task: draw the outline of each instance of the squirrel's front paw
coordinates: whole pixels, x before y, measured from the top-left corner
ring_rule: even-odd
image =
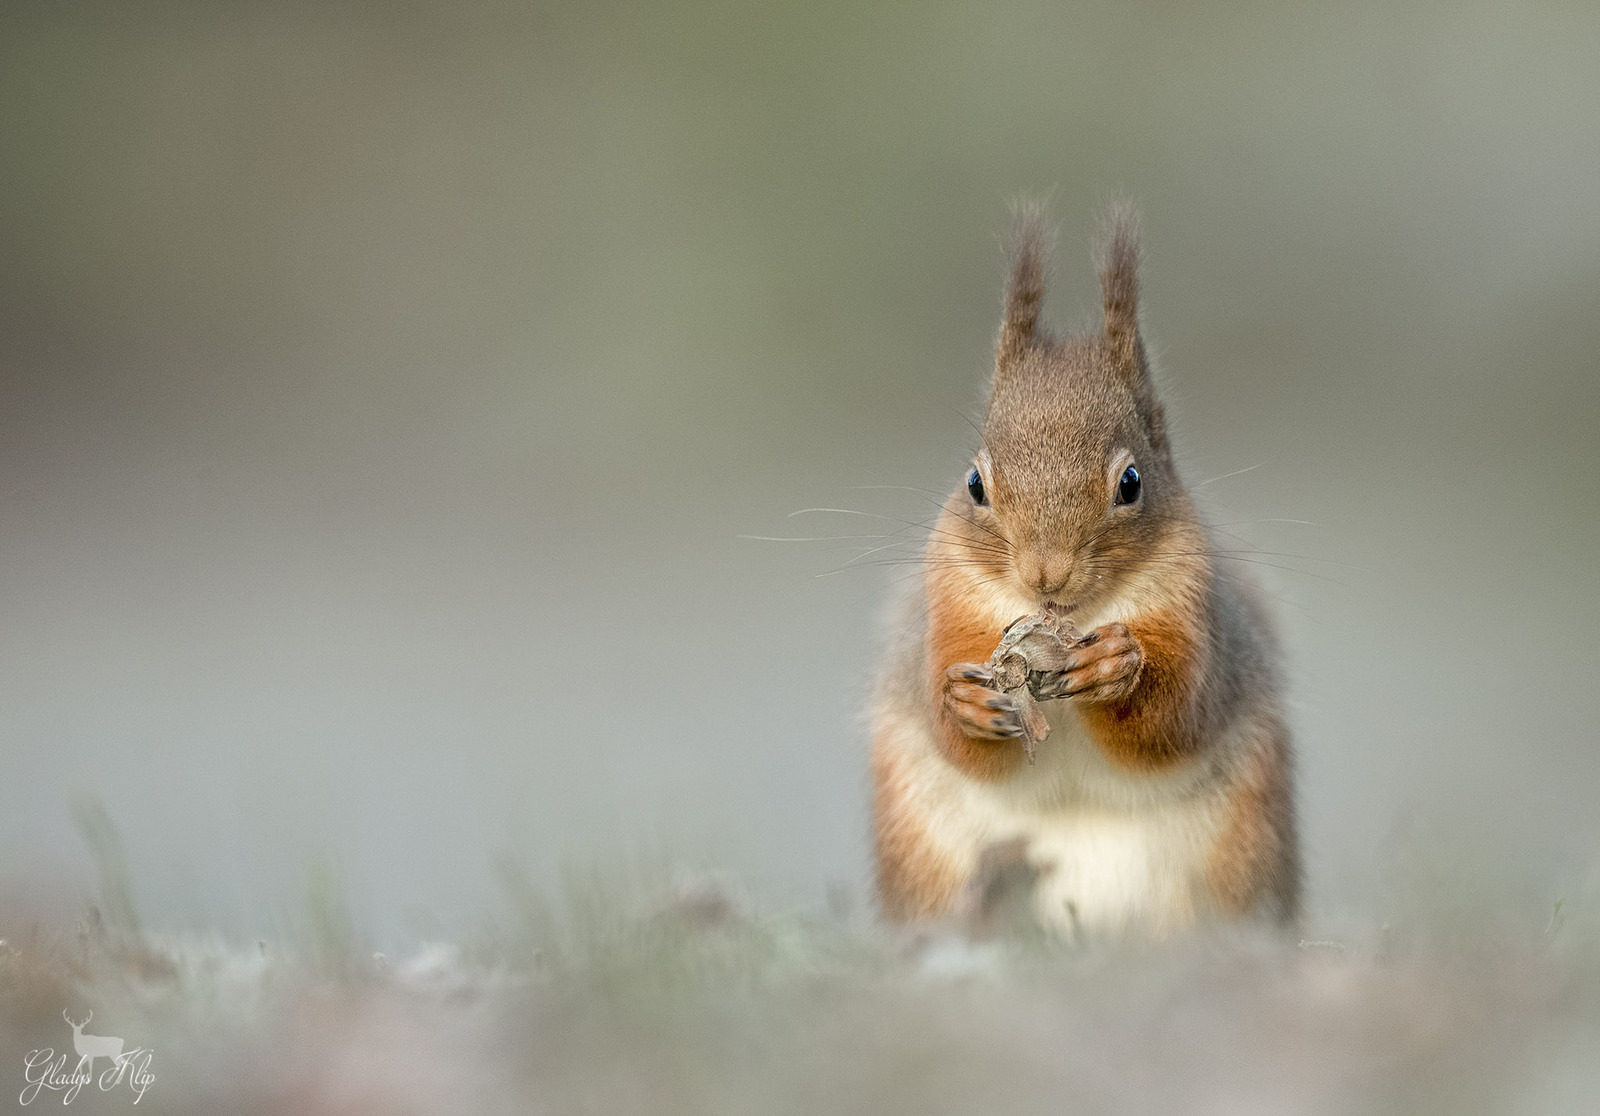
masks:
[[[1015,699],[993,688],[993,675],[987,666],[973,663],[959,663],[948,668],[944,682],[942,699],[945,708],[968,736],[996,740],[1020,738],[1023,732],[1021,718]]]
[[[1039,686],[1038,694],[1041,699],[1068,697],[1084,702],[1104,702],[1126,698],[1136,685],[1144,664],[1142,648],[1124,623],[1111,623],[1096,629],[1072,649],[1065,668],[1046,677]]]

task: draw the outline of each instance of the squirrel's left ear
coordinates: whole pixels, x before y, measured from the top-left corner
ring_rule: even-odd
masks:
[[[1104,332],[1115,371],[1130,382],[1145,419],[1152,446],[1160,453],[1170,453],[1163,410],[1157,398],[1139,328],[1139,277],[1140,247],[1137,215],[1129,202],[1117,202],[1108,211],[1095,245],[1095,259],[1103,291]]]
[[[1142,359],[1139,331],[1139,285],[1138,270],[1140,254],[1137,216],[1129,203],[1119,202],[1112,206],[1103,222],[1095,249],[1095,259],[1103,291],[1105,334],[1113,352],[1136,375],[1140,369]]]

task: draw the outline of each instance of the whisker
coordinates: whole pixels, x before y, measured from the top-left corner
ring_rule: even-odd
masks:
[[[788,536],[766,536],[739,534],[735,538],[752,541],[789,542],[814,542],[855,541],[867,539],[883,539],[891,536],[879,535],[849,535],[796,537]]]
[[[984,532],[999,542],[1009,551],[1012,547],[1009,539],[977,520],[964,515],[954,509],[945,509],[957,518]]]
[[[903,486],[885,485],[881,486],[854,486],[860,488],[902,489],[923,495],[931,503],[991,537],[1009,551],[1011,544],[1003,535],[980,521],[962,513],[957,509],[944,507],[945,496],[925,490]],[[831,508],[808,508],[789,513],[789,517],[816,512],[828,512],[866,516],[909,524],[913,522],[900,517],[851,509]],[[930,525],[919,523],[915,525],[926,529]]]
[[[861,516],[899,521],[897,517],[884,515],[853,509],[848,509],[829,507],[809,507],[790,512],[785,518],[793,518],[799,515],[817,513],[831,513]]]
[[[1276,569],[1323,581],[1346,588],[1350,588],[1349,584],[1338,579],[1295,567],[1232,554],[1216,554],[1215,557],[1230,561],[1243,562],[1264,567]],[[1102,566],[1088,563],[1084,568],[1124,572],[1140,563],[1160,561],[1176,561],[1184,558],[1202,556],[1198,551],[1190,554],[1159,554],[1155,553],[1131,556],[1120,565]]]
[[[1261,467],[1266,462],[1259,462],[1253,465],[1196,483],[1193,487],[1198,488],[1248,473]]]
[[[901,523],[915,529],[927,530],[933,533],[941,533],[950,540],[976,547],[985,544],[942,530],[936,526],[925,522],[909,520],[897,516],[838,508],[819,507],[801,509],[787,514],[787,518],[810,513],[833,513],[866,516]],[[958,518],[989,533],[1002,543],[1007,541],[982,524],[955,513]]]
[[[882,490],[894,490],[911,492],[937,500],[942,501],[947,494],[905,485],[858,485],[850,486],[851,490],[867,491]]]
[[[1334,565],[1359,572],[1371,574],[1377,572],[1369,567],[1337,560],[1290,552],[1267,551],[1251,547],[1244,549],[1211,548],[1206,550],[1180,551],[1160,551],[1151,553],[1171,554],[1178,556],[1197,556],[1209,554],[1220,557],[1233,557],[1251,555],[1308,561]]]

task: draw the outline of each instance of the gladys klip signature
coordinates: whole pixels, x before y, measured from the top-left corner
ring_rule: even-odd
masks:
[[[73,1031],[74,1048],[79,1057],[76,1065],[70,1073],[66,1072],[67,1054],[64,1050],[58,1055],[52,1047],[30,1050],[25,1059],[25,1087],[19,1097],[20,1105],[29,1105],[44,1089],[63,1092],[62,1105],[70,1104],[84,1086],[94,1081],[94,1063],[97,1058],[107,1057],[112,1064],[99,1074],[98,1087],[103,1091],[109,1092],[125,1081],[135,1094],[134,1104],[138,1103],[155,1079],[150,1069],[154,1051],[145,1048],[123,1049],[125,1042],[122,1038],[84,1034],[82,1030],[92,1016],[92,1012],[80,1024],[62,1012]]]

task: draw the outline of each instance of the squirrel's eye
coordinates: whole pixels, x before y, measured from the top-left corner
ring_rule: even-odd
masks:
[[[975,466],[967,476],[967,488],[974,503],[983,506],[986,502],[986,494],[980,472]]]
[[[1122,474],[1117,488],[1116,503],[1123,505],[1131,504],[1138,499],[1141,489],[1140,475],[1134,466],[1129,465]]]

